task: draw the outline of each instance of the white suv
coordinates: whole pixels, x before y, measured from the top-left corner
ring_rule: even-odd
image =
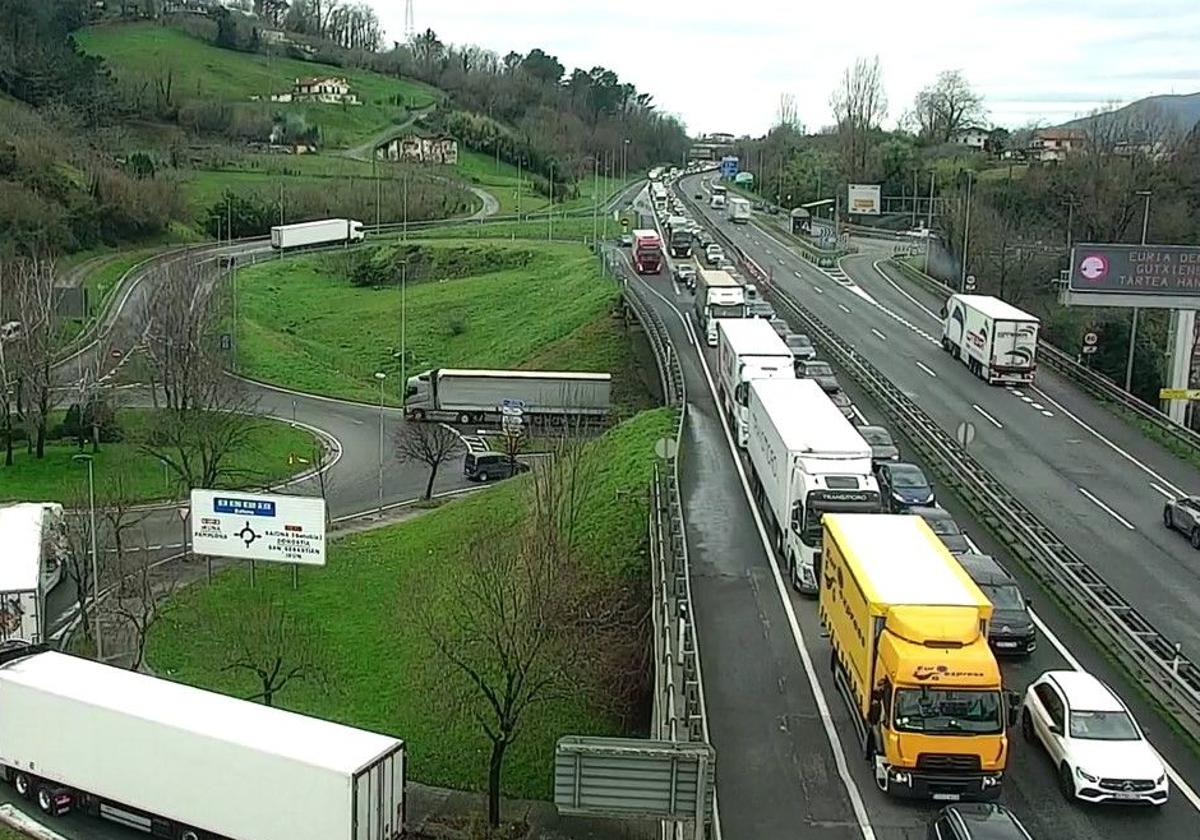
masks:
[[[1110,802],[1138,802],[1160,806],[1168,800],[1169,786],[1164,765],[1121,700],[1100,679],[1081,671],[1047,671],[1027,689],[1022,716],[1022,732],[1027,742],[1040,742],[1057,765],[1060,787],[1065,797],[1093,803]]]

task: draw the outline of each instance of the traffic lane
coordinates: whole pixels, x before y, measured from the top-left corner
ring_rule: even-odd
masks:
[[[717,753],[717,791],[723,833],[730,837],[782,837],[802,834],[838,840],[861,837],[836,768],[777,590],[702,370],[682,320],[684,316],[671,300],[675,297],[667,274],[644,284],[664,296],[649,298],[668,328],[682,367],[689,399],[684,448],[680,466],[696,624],[710,734]]]

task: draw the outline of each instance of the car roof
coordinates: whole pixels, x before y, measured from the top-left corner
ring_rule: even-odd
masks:
[[[908,509],[908,513],[918,515],[926,519],[934,519],[949,520],[953,521],[953,516],[943,508],[936,506],[916,506]]]
[[[919,474],[924,477],[924,473],[918,465],[906,462],[896,462],[885,465],[890,472],[896,473]]]
[[[1012,812],[997,803],[973,802],[955,804],[944,809],[943,813],[960,827],[971,840],[1013,840],[1013,838],[1029,838],[1028,834]]]
[[[1050,671],[1043,675],[1051,680],[1058,686],[1072,708],[1077,710],[1100,711],[1124,711],[1124,707],[1107,686],[1096,677],[1084,671]]]
[[[1015,584],[1015,579],[990,555],[970,552],[958,555],[959,563],[963,568],[977,583],[990,585]]]
[[[892,436],[889,431],[885,426],[872,424],[868,424],[859,427],[860,433],[867,432],[876,433],[881,432],[887,435],[890,440]]]

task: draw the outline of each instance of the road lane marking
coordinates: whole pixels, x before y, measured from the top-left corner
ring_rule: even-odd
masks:
[[[876,271],[887,282],[899,293],[934,319],[941,323],[943,319],[902,288],[885,273],[880,267],[880,259],[872,263]]]
[[[1055,415],[1051,412],[1047,410],[1043,410],[1042,409],[1041,414],[1046,417],[1051,418]]]
[[[871,332],[877,337],[881,340],[887,341],[886,336],[882,332],[875,328],[871,328]]]
[[[815,293],[820,294],[824,294],[824,292],[820,287],[814,286],[813,289]]]
[[[1045,409],[1043,405],[1037,402],[1032,402],[1031,400],[1030,404],[1033,409],[1040,411],[1044,411]]]
[[[851,314],[851,310],[848,307],[841,303],[836,304],[840,310],[847,314]]]
[[[1176,498],[1174,494],[1165,489],[1154,482],[1150,482],[1150,486],[1161,495],[1162,495],[1169,500],[1173,500]]]
[[[1136,530],[1134,526],[1112,508],[1096,496],[1083,487],[1079,487],[1078,491],[1107,513],[1129,530]]]
[[[977,404],[972,404],[973,409],[991,423],[998,429],[1004,429],[1003,425]]]
[[[852,404],[851,409],[853,413],[858,420],[860,425],[869,425],[865,416],[859,409],[856,405]]]
[[[917,360],[916,364],[919,368],[929,375],[930,377],[937,378],[937,373],[921,362]]]

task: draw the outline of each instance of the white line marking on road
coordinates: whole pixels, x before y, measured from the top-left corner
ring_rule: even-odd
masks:
[[[851,407],[852,412],[858,420],[860,425],[868,425],[868,422],[865,416],[857,406],[852,404]]]
[[[802,279],[803,275],[798,271],[793,271],[794,277]]]
[[[972,404],[973,409],[991,423],[998,429],[1004,429],[1003,425],[977,404]]]
[[[879,275],[895,289],[899,293],[931,317],[941,323],[942,319],[931,310],[902,288],[885,273],[880,267],[880,261],[874,261],[873,266]]]
[[[1045,409],[1043,405],[1037,402],[1032,402],[1031,400],[1030,404],[1033,409],[1040,411],[1044,411]]]
[[[937,378],[937,374],[930,368],[921,362],[917,360],[916,364],[919,368],[929,375],[930,377]]]
[[[841,309],[844,313],[849,314],[852,312],[848,307],[841,303],[836,304],[840,310]]]
[[[1119,514],[1112,508],[1086,489],[1079,486],[1078,491],[1107,513],[1129,530],[1136,530],[1133,524]]]
[[[871,328],[871,332],[877,337],[881,340],[887,340],[885,335],[882,332],[875,328]]]
[[[1150,482],[1150,486],[1161,495],[1169,500],[1173,500],[1176,495],[1172,493],[1164,488],[1153,482]]]
[[[1042,410],[1041,412],[1043,416],[1050,418],[1054,416],[1053,412],[1046,410]]]
[[[820,287],[814,286],[813,289],[815,293],[819,294],[823,294],[824,292]]]

